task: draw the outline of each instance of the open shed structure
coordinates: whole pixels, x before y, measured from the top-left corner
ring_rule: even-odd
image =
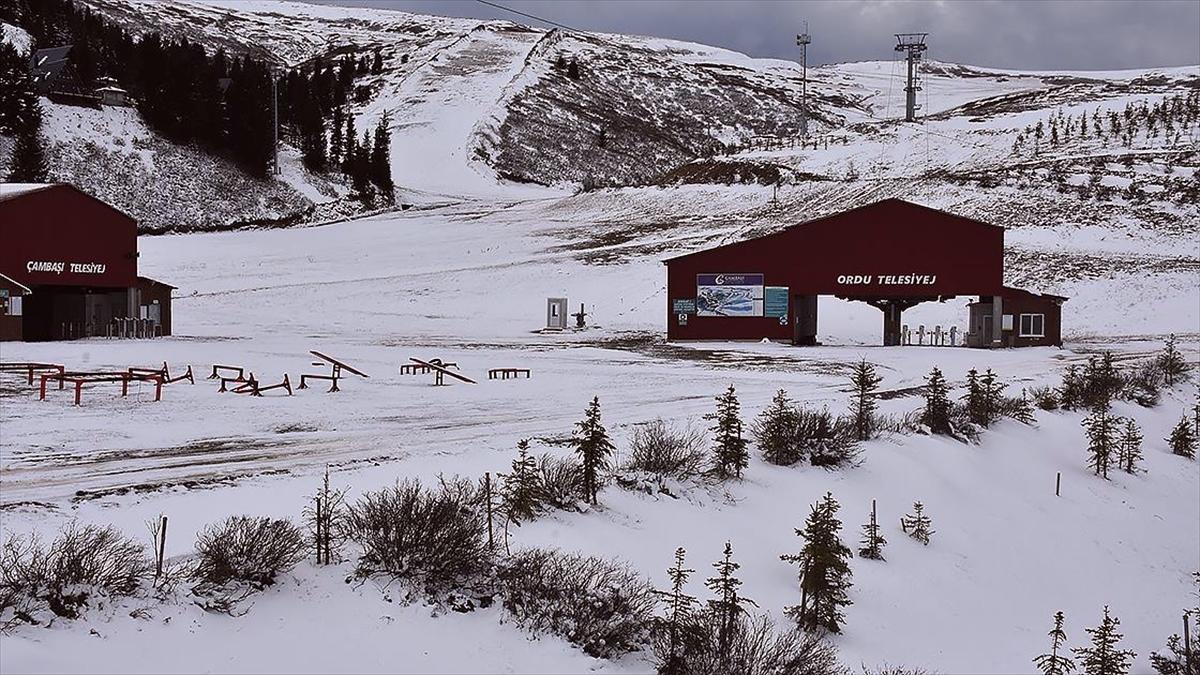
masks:
[[[138,275],[137,223],[132,217],[68,184],[0,184],[0,294],[9,298],[0,305],[0,340],[40,341],[126,334],[147,337],[171,334],[170,286]],[[136,322],[136,332],[127,328]]]
[[[944,301],[961,296],[978,296],[971,307],[965,343],[977,347],[1059,345],[1062,297],[1037,294],[1004,286],[1004,228],[897,199],[888,199],[845,212],[792,226],[773,234],[667,259],[667,331],[669,340],[779,340],[801,345],[817,344],[817,296],[824,295],[865,302],[883,311],[883,345],[901,345],[902,313],[921,302]]]

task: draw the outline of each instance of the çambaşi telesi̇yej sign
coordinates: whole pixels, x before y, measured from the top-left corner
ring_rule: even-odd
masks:
[[[763,317],[764,291],[764,274],[698,274],[697,282],[696,312],[698,316]]]

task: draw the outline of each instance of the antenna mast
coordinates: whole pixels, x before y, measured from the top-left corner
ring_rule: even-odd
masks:
[[[917,103],[917,92],[921,90],[918,68],[923,53],[927,48],[925,40],[929,33],[909,33],[905,34],[895,34],[898,42],[894,49],[898,52],[906,52],[907,67],[906,94],[906,115],[905,120],[911,122],[916,121],[916,110],[920,107]]]
[[[804,23],[804,32],[796,35],[796,43],[800,50],[800,61],[802,72],[802,89],[801,112],[800,134],[802,138],[806,138],[808,134],[808,115],[806,49],[811,40],[808,30],[807,20]]]

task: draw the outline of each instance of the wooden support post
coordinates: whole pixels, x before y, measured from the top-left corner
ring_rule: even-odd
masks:
[[[1193,664],[1189,625],[1188,618],[1188,612],[1184,612],[1183,620],[1184,651],[1186,668],[1185,675],[1200,675],[1196,673]]]
[[[493,521],[492,510],[493,506],[491,486],[490,476],[490,472],[485,472],[485,495],[487,506],[488,536],[488,541],[489,551],[494,551],[493,526]]]
[[[122,397],[126,397],[128,393],[129,374],[125,374],[127,375],[122,375],[122,394],[121,392]]]
[[[41,375],[40,384],[40,400],[45,400],[46,394],[46,386],[47,380],[49,376],[45,375]]]
[[[322,564],[322,515],[321,500],[320,496],[315,496],[315,526],[316,534],[315,538],[316,548],[316,561],[318,565]]]
[[[1055,492],[1056,496],[1060,496],[1061,480],[1061,472],[1056,472],[1056,490]]]
[[[83,380],[77,380],[75,383],[74,405],[78,406],[81,405],[81,395],[83,384]]]
[[[160,531],[158,537],[157,548],[156,571],[155,578],[158,579],[161,575],[163,571],[163,564],[165,557],[165,543],[167,532],[167,527],[168,519],[164,514],[161,518]]]

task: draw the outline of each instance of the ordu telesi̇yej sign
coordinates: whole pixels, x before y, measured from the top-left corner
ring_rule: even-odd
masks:
[[[764,314],[764,274],[730,274],[697,274],[696,315],[701,316],[760,317]]]

